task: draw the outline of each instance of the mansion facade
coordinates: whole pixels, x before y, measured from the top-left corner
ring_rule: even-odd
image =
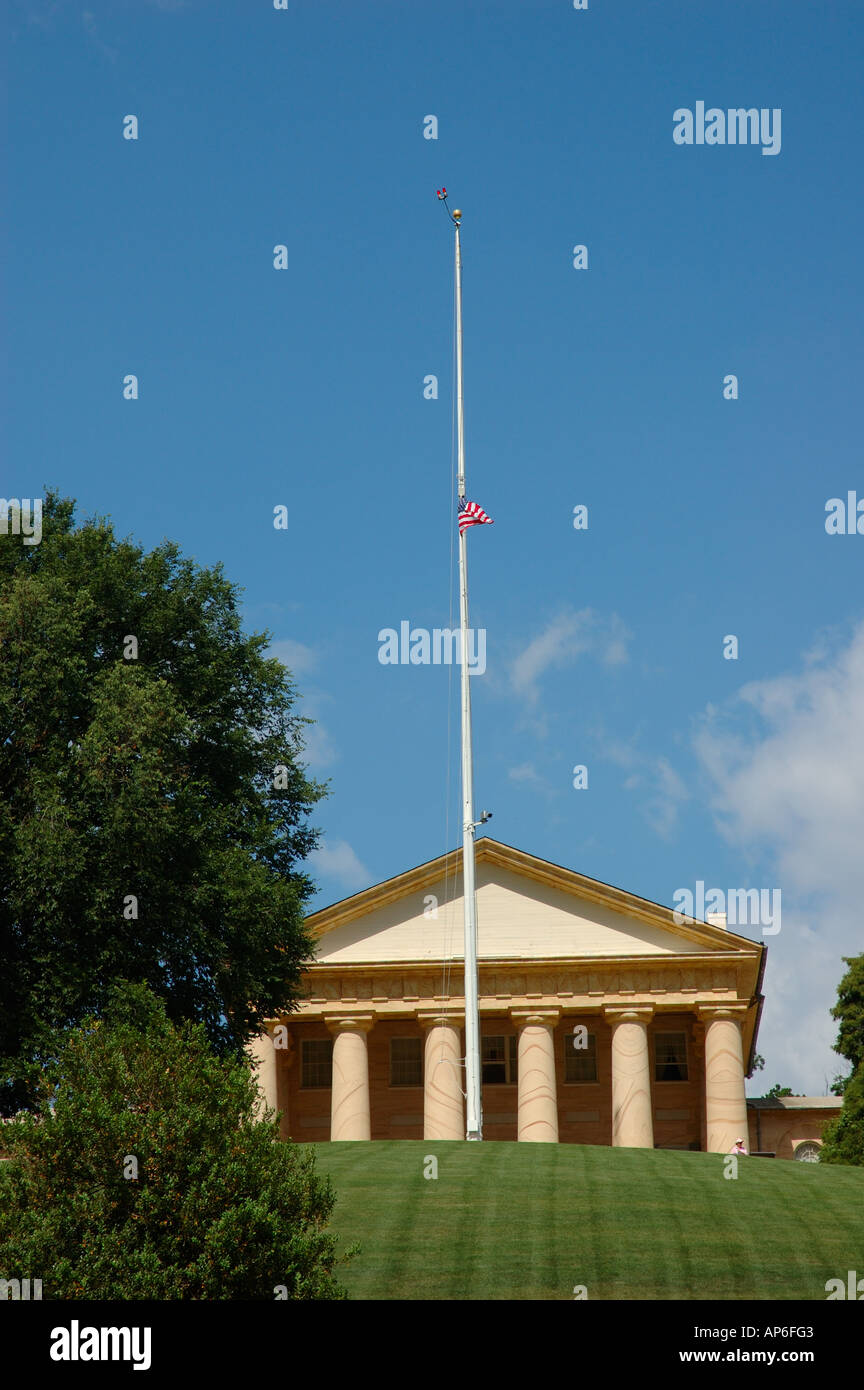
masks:
[[[485,837],[476,846],[483,1139],[581,1143],[726,1152],[750,1132],[745,1086],[755,1049],[766,948],[718,924],[689,919],[678,925],[670,910]],[[264,1101],[281,1113],[281,1135],[299,1142],[382,1139],[464,1140],[463,906],[460,853],[446,854],[313,914],[307,921],[316,942],[316,960],[305,968],[300,1007],[271,1020],[253,1047]]]

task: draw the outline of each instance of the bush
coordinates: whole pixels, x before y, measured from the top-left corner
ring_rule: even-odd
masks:
[[[68,1032],[45,1076],[38,1112],[19,1115],[3,1126],[3,1151],[10,1161],[0,1164],[0,1278],[42,1278],[45,1299],[340,1299],[348,1296],[335,1279],[336,1239],[324,1229],[335,1201],[329,1182],[316,1177],[312,1152],[278,1140],[278,1123],[270,1110],[262,1121],[255,1116],[259,1094],[249,1063],[216,1056],[201,1025],[171,1025],[162,1004],[142,985],[128,985],[116,990],[107,1015]]]
[[[864,1166],[864,1065],[860,1065],[853,1075],[846,1080],[843,1096],[843,1107],[839,1116],[827,1127],[823,1137],[823,1145],[820,1155],[820,1161],[828,1163]]]

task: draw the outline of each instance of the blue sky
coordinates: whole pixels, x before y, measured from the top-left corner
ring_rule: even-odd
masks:
[[[247,626],[270,631],[317,722],[307,749],[313,773],[332,782],[316,819],[326,832],[315,865],[321,905],[432,857],[459,840],[457,671],[445,667],[381,665],[381,628],[449,626],[452,585],[452,233],[434,191],[443,184],[464,214],[467,491],[497,523],[469,534],[472,625],[487,632],[487,672],[473,678],[476,804],[495,811],[489,831],[504,841],[670,906],[679,888],[780,888],[783,929],[770,937],[760,1083],[821,1092],[839,1066],[830,1016],[845,955],[861,952],[864,820],[864,535],[827,536],[825,502],[864,487],[860,448],[862,16],[859,4],[630,2],[423,3],[242,0],[11,0],[4,23],[7,140],[5,494],[34,497],[53,484],[149,547],[167,536],[244,587]],[[782,147],[675,144],[672,113],[697,105],[782,111]],[[125,374],[138,375],[139,400],[123,400]],[[572,528],[574,505],[588,506],[588,530]],[[572,788],[574,765],[588,766],[588,789]],[[588,269],[573,269],[573,246],[588,246]],[[123,139],[125,115],[138,116],[139,139]],[[738,400],[723,399],[726,375],[738,376]],[[725,636],[738,637],[738,659],[723,659]],[[438,400],[422,395],[428,374],[439,377]],[[272,527],[277,505],[288,507],[287,530]],[[287,270],[272,266],[277,244],[287,246]],[[423,138],[426,116],[438,118],[437,140]]]

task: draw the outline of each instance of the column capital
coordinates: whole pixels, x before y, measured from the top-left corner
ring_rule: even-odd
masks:
[[[509,1015],[512,1021],[519,1027],[545,1025],[553,1027],[557,1024],[561,1016],[561,1011],[557,1009],[529,1009],[520,1008],[511,1009]]]
[[[729,1003],[725,1004],[705,1004],[697,1005],[697,1015],[706,1024],[719,1019],[731,1020],[741,1024],[745,1021],[749,1006],[745,1003],[738,1004]]]
[[[464,1021],[464,1009],[453,1008],[449,1009],[445,1007],[440,1010],[419,1012],[416,1016],[417,1021],[426,1029],[438,1026],[444,1026],[461,1027]]]
[[[641,1023],[646,1024],[650,1023],[655,1015],[655,1009],[653,1005],[643,1006],[603,1006],[603,1017],[613,1025],[617,1023]]]
[[[357,1032],[366,1033],[372,1028],[376,1017],[372,1014],[354,1014],[349,1015],[325,1015],[323,1020],[330,1031],[336,1034],[343,1032]]]

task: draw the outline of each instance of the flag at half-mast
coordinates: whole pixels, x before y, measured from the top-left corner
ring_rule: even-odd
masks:
[[[493,519],[487,515],[483,509],[477,504],[460,497],[458,501],[458,520],[460,536],[468,527],[479,524],[494,524]]]

